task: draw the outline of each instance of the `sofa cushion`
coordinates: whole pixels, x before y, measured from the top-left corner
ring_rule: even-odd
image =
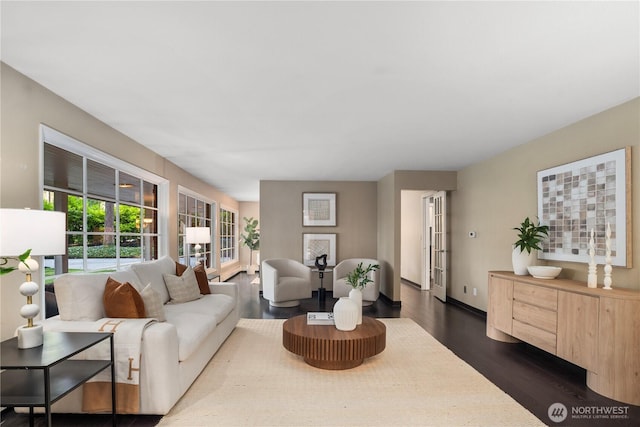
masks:
[[[204,340],[215,328],[217,323],[214,316],[191,311],[191,305],[199,300],[181,304],[173,304],[165,305],[165,315],[168,322],[175,326],[178,339],[178,355],[179,361],[184,361],[202,345]]]
[[[228,295],[222,294],[211,294],[202,296],[199,300],[193,301],[188,303],[188,308],[190,312],[204,314],[213,316],[216,320],[216,323],[221,323],[236,306],[234,298]]]
[[[144,302],[145,312],[145,317],[154,318],[162,322],[166,320],[164,312],[164,307],[158,294],[152,287],[149,283],[140,293],[141,296]]]
[[[200,298],[200,291],[193,270],[189,266],[180,277],[172,274],[164,274],[164,280],[170,296],[170,303],[182,303],[192,301]]]
[[[160,296],[163,304],[169,301],[170,297],[164,281],[163,274],[175,274],[175,261],[168,255],[157,260],[141,263],[131,264],[130,269],[135,272],[139,279],[139,282],[145,284],[151,284],[153,288]]]
[[[103,297],[106,282],[109,276],[120,283],[129,282],[138,290],[142,288],[135,273],[128,270],[116,271],[118,272],[93,274],[88,273],[76,274],[64,274],[55,279],[54,286],[60,318],[66,321],[94,321],[105,317]]]
[[[104,288],[103,301],[105,313],[107,317],[116,318],[145,318],[145,306],[142,298],[136,289],[129,282],[121,283],[109,277]]]
[[[199,288],[200,292],[203,295],[211,293],[209,286],[207,273],[205,268],[204,268],[203,264],[199,263],[193,268]],[[176,275],[181,276],[188,267],[188,266],[176,262]]]

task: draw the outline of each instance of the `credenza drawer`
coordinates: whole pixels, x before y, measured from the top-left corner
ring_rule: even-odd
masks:
[[[557,331],[557,312],[547,309],[518,301],[513,301],[513,319],[517,320],[555,334]]]
[[[541,329],[514,319],[512,327],[512,335],[532,345],[542,349],[552,354],[556,354],[556,334]]]
[[[521,283],[516,281],[514,284],[513,299],[519,301],[523,302],[556,311],[557,310],[558,290]]]

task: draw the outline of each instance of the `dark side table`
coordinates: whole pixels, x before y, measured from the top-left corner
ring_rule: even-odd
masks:
[[[320,282],[320,286],[318,289],[318,301],[319,305],[321,305],[325,303],[326,295],[326,289],[323,285],[324,273],[330,272],[330,273],[334,272],[332,268],[326,268],[322,270],[317,268],[312,268],[312,272],[316,273],[317,271],[319,278]]]
[[[44,407],[47,420],[47,426],[51,426],[51,405],[105,369],[111,367],[112,411],[112,424],[116,426],[114,343],[112,333],[54,332],[45,332],[42,346],[26,349],[18,349],[17,337],[2,341],[0,351],[1,356],[0,369],[4,370],[0,375],[0,407],[29,407],[30,426],[34,425],[34,407]],[[71,357],[107,339],[110,341],[110,360],[70,360]]]

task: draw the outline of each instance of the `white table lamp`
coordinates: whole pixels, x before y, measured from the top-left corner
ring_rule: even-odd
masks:
[[[195,252],[196,262],[197,262],[200,256],[201,244],[206,244],[210,243],[211,239],[211,233],[209,227],[186,227],[186,244],[195,244],[194,248]]]
[[[43,344],[43,332],[42,325],[34,324],[33,320],[40,312],[39,306],[33,302],[33,296],[39,291],[39,285],[32,281],[32,274],[38,271],[39,265],[31,256],[58,255],[66,253],[66,216],[64,212],[24,209],[0,209],[0,257],[16,259],[30,249],[30,257],[20,262],[17,269],[25,274],[26,279],[19,289],[20,293],[27,298],[27,302],[20,310],[20,315],[27,320],[27,325],[18,328],[18,347],[22,349],[36,347]]]

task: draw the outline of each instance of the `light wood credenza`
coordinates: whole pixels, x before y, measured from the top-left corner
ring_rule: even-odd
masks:
[[[517,275],[511,272],[489,271],[488,286],[487,336],[493,339],[506,342],[524,341],[581,367],[587,370],[587,386],[598,393],[618,401],[640,406],[640,292],[622,289],[605,290],[601,288],[588,288],[585,282],[560,279],[549,280]]]

